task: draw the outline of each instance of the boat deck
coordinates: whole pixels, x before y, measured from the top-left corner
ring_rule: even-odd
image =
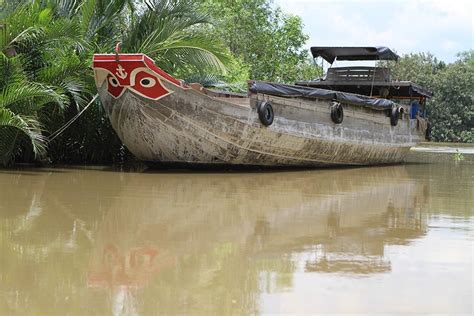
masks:
[[[229,102],[237,105],[245,107],[250,108],[250,98],[246,97],[245,98],[239,97],[211,97],[216,100]]]
[[[191,87],[197,91],[206,95],[216,100],[221,101],[228,102],[237,105],[245,107],[250,108],[250,99],[247,94],[231,92],[227,91],[217,90],[205,88],[198,84],[191,84]]]

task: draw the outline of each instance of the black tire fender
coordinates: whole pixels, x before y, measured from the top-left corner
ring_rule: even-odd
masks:
[[[270,101],[263,101],[258,104],[257,109],[258,115],[261,122],[264,126],[269,126],[273,123],[274,119],[274,113],[272,105]]]
[[[331,109],[331,119],[335,124],[339,124],[343,122],[344,114],[343,107],[341,103],[334,102],[331,106],[330,111]]]
[[[398,124],[399,114],[400,111],[398,107],[393,107],[390,113],[390,123],[392,126],[396,126]]]

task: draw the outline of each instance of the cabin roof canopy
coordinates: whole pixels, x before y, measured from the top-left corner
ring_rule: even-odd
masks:
[[[392,60],[397,61],[400,57],[390,49],[386,47],[379,46],[377,47],[311,47],[311,52],[314,58],[321,57],[328,62],[332,64],[336,58],[339,60],[343,60],[354,61],[358,60],[362,61],[369,60]]]

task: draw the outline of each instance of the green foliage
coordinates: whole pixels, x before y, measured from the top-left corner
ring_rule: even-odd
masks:
[[[38,4],[10,6],[7,2],[6,8],[11,12],[5,17],[5,21],[8,26],[2,36],[0,50],[0,105],[1,118],[0,139],[0,159],[2,164],[7,164],[14,160],[15,156],[29,157],[32,150],[36,158],[42,157],[46,152],[46,145],[47,141],[42,131],[43,125],[40,119],[41,112],[48,108],[60,110],[72,104],[68,92],[68,85],[62,85],[62,81],[55,79],[54,81],[42,76],[42,71],[47,71],[49,66],[55,63],[47,61],[58,52],[59,48],[74,42],[75,37],[72,30],[65,26],[70,24],[66,21],[52,23],[50,10],[40,8]]]
[[[217,73],[225,73],[225,64],[231,60],[227,49],[217,40],[208,38],[202,30],[202,25],[210,25],[210,18],[199,11],[192,0],[149,0],[145,5],[133,0],[23,0],[4,3],[0,14],[9,28],[2,28],[0,39],[1,62],[0,69],[0,109],[1,113],[0,138],[0,158],[3,163],[9,163],[14,160],[27,161],[40,158],[63,163],[106,163],[122,161],[129,156],[113,130],[99,102],[85,112],[72,126],[48,144],[47,135],[54,135],[90,101],[96,91],[90,67],[93,52],[111,52],[117,42],[122,41],[123,51],[141,51],[155,58],[159,66],[173,74],[185,74],[195,73],[201,68],[211,69]],[[31,150],[36,156],[30,155]]]
[[[435,56],[430,53],[417,53],[415,54],[409,54],[402,57],[399,62],[395,63],[389,61],[380,63],[383,65],[392,69],[392,80],[409,80],[432,90],[434,87],[436,77],[442,70],[446,68],[446,64],[443,62],[438,60]]]
[[[470,58],[462,58],[456,62],[447,66],[445,70],[438,75],[435,82],[435,95],[433,99],[430,103],[430,118],[433,124],[433,134],[436,140],[441,141],[448,141],[474,143],[474,74],[473,55],[471,50]]]
[[[229,58],[226,49],[222,46],[220,41],[208,36],[203,32],[199,30],[199,26],[212,23],[207,14],[200,13],[194,1],[187,0],[171,1],[156,0],[147,2],[148,10],[141,14],[134,15],[130,26],[124,32],[123,45],[124,51],[144,53],[153,58],[163,70],[173,73],[178,69],[182,70],[191,68],[193,72],[205,67],[221,72],[225,72],[225,64]]]
[[[474,120],[473,116],[474,110],[474,51],[459,53],[459,60],[451,64],[446,64],[429,53],[425,53],[411,54],[403,56],[399,62],[394,65],[386,62],[381,64],[385,66],[391,66],[393,79],[408,80],[417,83],[429,89],[434,93],[434,97],[428,101],[427,107],[429,119],[432,124],[432,132],[433,140],[439,141],[456,142],[474,142]]]
[[[456,152],[453,157],[454,161],[458,163],[464,160],[464,156],[461,152],[460,153],[458,149],[456,149]]]
[[[44,137],[41,133],[41,128],[40,124],[36,118],[23,115],[16,114],[8,108],[0,107],[0,163],[5,164],[10,163],[13,156],[22,149],[16,145],[21,141],[22,137],[27,137],[31,145],[33,151],[35,155],[40,155],[45,153],[45,141]]]
[[[300,17],[285,14],[278,8],[274,8],[269,0],[202,0],[203,8],[216,20],[215,27],[209,30],[215,37],[222,38],[229,48],[231,52],[240,61],[247,66],[249,71],[247,79],[255,79],[289,83],[293,83],[297,80],[313,79],[321,74],[321,70],[309,61],[309,54],[303,47],[308,38],[302,31],[303,25]]]

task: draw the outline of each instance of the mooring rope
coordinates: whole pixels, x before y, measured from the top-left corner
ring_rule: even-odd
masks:
[[[88,108],[94,102],[98,96],[98,94],[96,94],[88,104],[77,114],[61,127],[57,130],[51,134],[48,140],[48,143],[52,141],[63,132],[79,118]]]

